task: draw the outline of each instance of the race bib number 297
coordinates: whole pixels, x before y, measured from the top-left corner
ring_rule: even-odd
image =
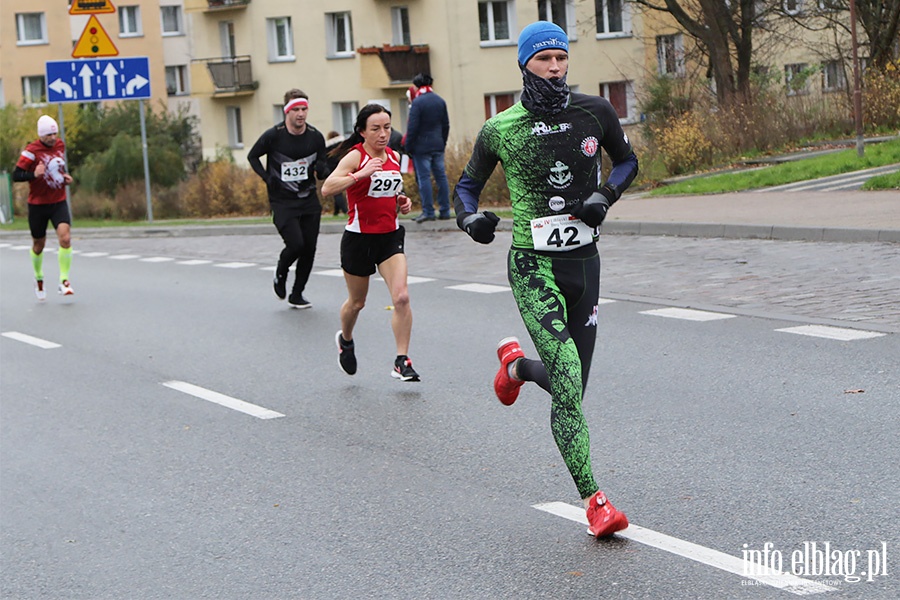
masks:
[[[531,223],[531,229],[533,245],[536,250],[564,252],[593,241],[594,230],[572,215],[565,214],[533,219]]]

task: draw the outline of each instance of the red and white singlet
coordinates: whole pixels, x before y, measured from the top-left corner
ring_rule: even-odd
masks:
[[[359,233],[387,233],[397,230],[399,226],[397,207],[397,197],[402,191],[403,182],[398,157],[391,148],[385,148],[387,157],[382,170],[374,173],[370,177],[362,178],[347,189],[348,207],[348,223],[344,229]],[[351,148],[360,151],[361,157],[357,170],[363,168],[372,157],[367,154],[363,147],[363,143],[359,143]]]

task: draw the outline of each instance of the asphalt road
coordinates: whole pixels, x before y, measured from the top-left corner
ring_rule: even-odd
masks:
[[[336,235],[320,237],[320,259],[308,291],[314,309],[293,311],[271,294],[271,261],[280,244],[274,235],[198,239],[76,240],[73,299],[51,296],[41,305],[31,296],[27,250],[0,246],[0,458],[0,597],[17,598],[785,598],[823,586],[826,598],[898,598],[900,383],[896,307],[895,245],[617,237],[603,240],[604,282],[598,343],[585,409],[591,427],[594,468],[602,487],[631,520],[635,534],[597,543],[579,523],[533,507],[550,503],[579,504],[548,430],[548,399],[539,388],[527,385],[515,407],[502,407],[492,396],[496,341],[508,335],[526,336],[504,282],[502,239],[488,248],[461,244],[462,234],[421,233],[408,236],[415,323],[411,353],[422,383],[393,381],[389,299],[382,283],[374,282],[356,334],[361,371],[352,379],[338,370],[333,343],[344,282],[336,275]],[[818,573],[808,560],[794,568],[800,579],[779,587],[722,568],[717,560],[767,548],[767,558],[813,555],[827,543],[841,575]],[[275,412],[260,417],[176,390],[185,383]],[[869,337],[845,341],[780,331],[808,325]],[[691,550],[663,549],[672,539],[699,545]],[[646,311],[687,307],[703,311],[663,315]],[[56,262],[48,254],[44,270],[52,281]],[[60,345],[43,349],[21,334]],[[856,289],[854,301],[841,302],[848,289]],[[815,260],[834,268],[818,274]]]

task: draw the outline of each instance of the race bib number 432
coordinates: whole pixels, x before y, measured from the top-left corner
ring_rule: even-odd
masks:
[[[377,171],[371,175],[371,181],[367,195],[374,198],[389,197],[395,196],[401,192],[403,183],[402,176],[399,171]]]
[[[281,168],[281,177],[282,181],[286,182],[303,181],[308,179],[308,163],[306,159],[302,159],[295,161],[282,163]]]
[[[533,219],[530,223],[534,250],[553,251],[567,251],[593,241],[594,230],[572,215],[565,214]]]

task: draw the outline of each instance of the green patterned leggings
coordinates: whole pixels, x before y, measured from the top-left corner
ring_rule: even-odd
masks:
[[[599,292],[600,261],[596,246],[592,244],[585,248],[550,256],[529,250],[510,249],[508,261],[508,277],[514,297],[526,327],[539,355],[540,361],[525,359],[518,364],[518,374],[527,381],[534,381],[551,394],[551,430],[558,448],[582,498],[587,498],[598,490],[591,467],[589,430],[582,411],[582,401],[587,382],[596,339],[597,311]]]

